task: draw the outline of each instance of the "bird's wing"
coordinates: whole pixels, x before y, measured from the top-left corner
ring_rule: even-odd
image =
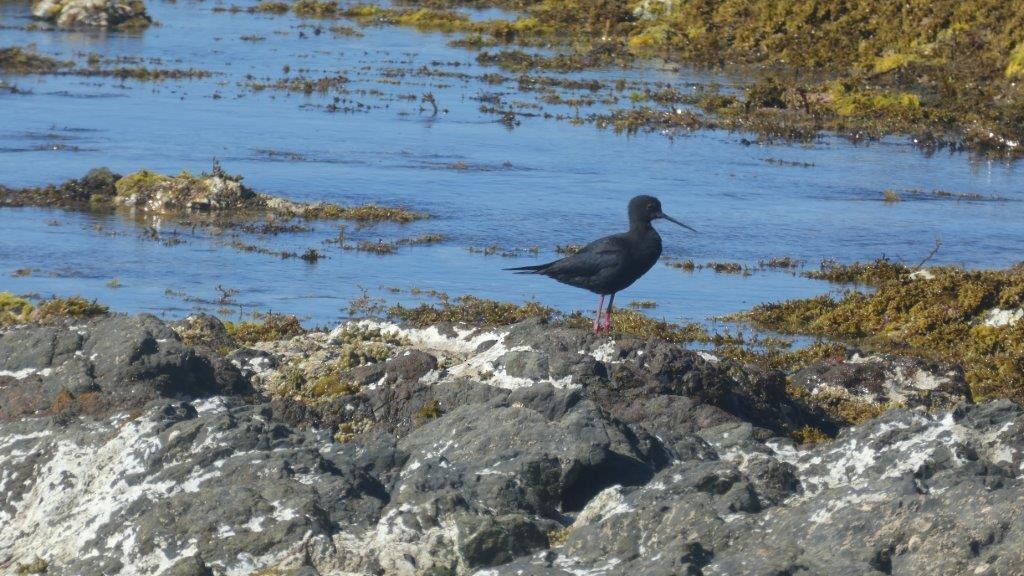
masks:
[[[628,245],[620,235],[612,235],[597,240],[587,245],[578,252],[552,263],[543,269],[541,273],[553,276],[558,276],[566,278],[593,278],[603,273],[607,273],[618,269],[629,257]]]

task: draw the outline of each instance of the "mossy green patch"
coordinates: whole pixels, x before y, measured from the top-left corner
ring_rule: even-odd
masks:
[[[891,53],[877,58],[872,65],[872,71],[877,74],[882,74],[905,68],[911,64],[922,60],[916,55],[911,53]]]
[[[420,407],[413,415],[414,419],[420,423],[439,418],[442,414],[441,408],[439,402],[436,400],[429,400]]]
[[[612,332],[616,334],[628,335],[640,338],[652,338],[681,343],[697,342],[706,343],[712,342],[713,338],[699,324],[693,323],[682,325],[656,319],[632,310],[619,309],[612,314]]]
[[[423,30],[429,30],[445,32],[453,32],[467,30],[472,22],[468,16],[451,10],[437,10],[426,8],[422,8],[415,10],[402,12],[396,15],[395,20],[399,25],[408,26]]]
[[[0,292],[0,326],[27,322],[30,314],[35,307],[27,300],[19,297],[10,292]]]
[[[335,0],[297,0],[292,7],[293,13],[297,16],[307,18],[333,18],[339,16],[338,7],[338,2]]]
[[[910,93],[870,92],[851,89],[845,85],[836,83],[830,92],[833,110],[841,117],[876,118],[889,118],[910,123],[920,118],[922,114],[921,102],[919,96]]]
[[[1008,63],[1004,74],[1006,78],[1013,79],[1019,79],[1024,78],[1024,41],[1022,41],[1012,51],[1009,56]]]
[[[373,421],[364,417],[358,417],[354,419],[340,424],[334,438],[336,442],[341,443],[349,442],[359,435],[371,429],[373,425]]]
[[[805,425],[804,427],[791,433],[791,437],[800,445],[811,445],[829,441],[833,439],[822,430],[813,427],[809,425]]]
[[[359,387],[354,383],[344,380],[339,373],[340,366],[332,366],[326,373],[309,382],[307,386],[303,387],[301,391],[303,397],[310,399],[328,399],[339,396],[349,395],[359,391]]]
[[[283,14],[288,12],[290,8],[289,4],[285,2],[279,2],[271,0],[263,0],[255,6],[249,8],[248,11],[255,13]]]
[[[793,397],[818,407],[835,420],[844,424],[855,425],[868,421],[892,409],[905,407],[895,402],[881,403],[875,403],[856,397],[844,388],[823,387],[813,393],[801,388],[787,386],[787,392]]]
[[[118,197],[125,198],[145,192],[157,186],[169,183],[173,180],[171,177],[144,169],[122,177],[115,184]]]
[[[540,318],[551,321],[555,314],[555,310],[532,301],[521,305],[469,296],[461,296],[452,301],[447,295],[441,294],[438,305],[423,304],[412,309],[398,304],[390,307],[387,312],[390,317],[400,320],[414,327],[424,327],[443,322],[463,323],[480,326],[495,326],[510,325],[528,318]]]
[[[809,271],[804,273],[805,276],[814,279],[830,281],[834,283],[855,284],[870,286],[877,286],[888,282],[897,281],[908,276],[912,271],[904,265],[885,259],[881,259],[868,263],[856,263],[845,265],[833,260],[826,260],[822,262],[818,271]]]
[[[974,399],[1006,397],[1020,401],[1024,400],[1024,322],[994,323],[987,320],[994,309],[1015,310],[1024,306],[1024,266],[1003,270],[969,271],[953,267],[931,267],[924,273],[914,273],[910,268],[883,260],[871,264],[847,266],[831,265],[818,276],[837,281],[863,283],[876,289],[870,294],[853,291],[834,297],[828,295],[759,306],[736,317],[761,328],[785,333],[806,334],[852,341],[869,348],[953,362],[963,365]]]
[[[77,296],[61,298],[55,296],[39,303],[29,316],[32,321],[43,322],[51,322],[68,318],[87,318],[107,314],[109,310],[108,306]]]
[[[224,323],[226,331],[237,341],[242,344],[249,345],[259,342],[282,340],[306,333],[297,316],[269,313],[264,315],[257,316],[257,320],[249,321],[244,321],[236,323],[228,321]]]

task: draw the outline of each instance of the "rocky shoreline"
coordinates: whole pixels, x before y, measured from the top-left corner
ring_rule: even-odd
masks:
[[[977,404],[956,368],[893,355],[825,359],[795,374],[767,370],[655,339],[596,337],[587,331],[534,320],[488,329],[444,323],[416,329],[370,320],[243,345],[216,317],[196,316],[171,324],[149,315],[102,314],[7,325],[0,337],[0,572],[27,574],[488,574],[1012,574],[1024,569],[1022,471],[1024,467],[1024,410],[1008,399]],[[839,395],[877,408],[877,416],[853,426],[821,399]]]

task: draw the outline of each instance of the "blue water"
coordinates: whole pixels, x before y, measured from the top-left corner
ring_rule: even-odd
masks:
[[[511,130],[480,109],[480,96],[495,96],[519,112],[538,112],[539,92],[520,92],[514,79],[495,86],[477,78],[499,70],[476,65],[475,53],[446,46],[451,37],[398,28],[364,28],[362,37],[334,36],[327,28],[348,22],[212,11],[221,3],[149,2],[150,14],[162,24],[140,34],[28,31],[28,3],[0,3],[0,46],[35,44],[39,52],[82,63],[88,53],[107,58],[129,57],[150,68],[196,68],[217,73],[209,79],[151,82],[72,76],[0,76],[23,93],[0,92],[0,184],[32,187],[77,177],[100,165],[125,174],[143,168],[169,173],[209,170],[214,158],[256,190],[303,201],[397,203],[435,216],[410,225],[345,230],[350,240],[389,240],[437,232],[447,238],[441,245],[406,247],[390,257],[343,251],[322,241],[337,234],[337,225],[323,222],[307,234],[237,238],[275,250],[321,249],[330,257],[315,264],[237,251],[229,246],[233,233],[213,234],[170,221],[152,222],[165,236],[177,231],[184,243],[169,247],[140,237],[141,227],[125,218],[36,209],[0,209],[0,291],[94,297],[120,310],[179,316],[197,308],[243,314],[258,310],[297,313],[313,324],[329,324],[347,316],[349,302],[364,292],[392,301],[415,302],[408,289],[417,288],[517,301],[533,298],[566,311],[593,308],[596,296],[543,278],[513,275],[500,268],[556,258],[554,246],[587,241],[625,228],[625,202],[638,192],[659,196],[666,212],[699,229],[698,235],[668,223],[659,224],[668,258],[754,263],[784,255],[806,260],[811,269],[825,257],[847,262],[885,256],[915,264],[929,253],[938,237],[943,244],[931,262],[997,268],[1018,262],[1024,252],[1022,173],[1018,164],[947,153],[926,156],[901,137],[859,146],[828,136],[810,145],[744,145],[747,135],[716,131],[626,136],[569,121],[523,115]],[[673,320],[705,320],[762,302],[822,293],[832,287],[781,271],[760,271],[748,276],[683,271],[659,265],[616,300],[656,300],[651,314]],[[571,74],[573,78],[669,83],[684,91],[707,81],[735,87],[742,79],[653,64],[649,67]],[[345,92],[309,95],[250,89],[249,77],[270,82],[285,76],[285,66],[310,78],[344,74],[350,79]],[[511,259],[469,252],[494,243],[507,249],[540,246],[539,255]],[[983,194],[981,202],[906,193],[913,189]],[[445,111],[434,117],[419,100],[428,91]],[[543,112],[573,116],[573,107],[543,104]],[[617,95],[620,106],[630,106],[629,96],[610,87],[598,96]],[[470,78],[415,74],[422,66]],[[906,199],[890,205],[881,200],[887,187]],[[220,306],[218,287],[238,292]],[[333,100],[353,112],[326,112]],[[607,108],[599,105],[579,110],[584,115]],[[32,268],[29,276],[11,276],[20,268]],[[798,167],[768,160],[813,164]],[[562,90],[566,97],[590,94]]]

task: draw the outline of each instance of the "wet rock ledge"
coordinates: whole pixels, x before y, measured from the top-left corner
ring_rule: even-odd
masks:
[[[1012,574],[1024,572],[1024,410],[1006,399],[975,405],[956,370],[903,358],[857,358],[806,369],[796,376],[764,371],[662,341],[603,337],[534,320],[489,330],[445,323],[416,330],[378,321],[349,322],[329,332],[278,331],[270,340],[204,315],[169,324],[150,315],[129,316],[95,311],[64,317],[9,317],[0,324],[0,572],[23,574],[296,574],[479,575]],[[866,403],[902,399],[906,406],[851,427],[807,398],[821,387],[843,388]],[[820,431],[819,443],[795,443],[808,429]]]

